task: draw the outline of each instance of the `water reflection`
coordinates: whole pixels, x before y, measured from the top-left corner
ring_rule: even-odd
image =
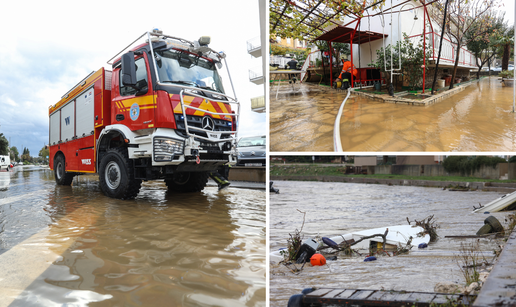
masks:
[[[270,199],[270,249],[275,250],[285,246],[290,233],[302,226],[304,237],[325,236],[329,237],[355,231],[394,225],[406,224],[406,218],[422,220],[432,214],[440,226],[438,230],[439,240],[423,250],[415,248],[407,255],[392,257],[382,256],[375,262],[365,262],[359,257],[340,257],[335,261],[327,261],[328,266],[318,267],[306,266],[300,274],[294,274],[282,265],[270,265],[270,306],[286,306],[290,296],[299,293],[302,289],[313,286],[318,287],[360,289],[387,289],[432,292],[436,283],[441,282],[466,283],[453,256],[458,253],[461,243],[468,244],[473,243],[477,239],[450,239],[444,237],[450,235],[473,235],[484,224],[485,214],[472,214],[473,205],[484,204],[504,194],[501,193],[476,191],[466,192],[453,192],[436,188],[345,183],[299,182],[274,181],[275,187],[281,190],[281,194],[271,194]],[[491,260],[493,250],[498,248],[496,242],[488,239],[480,239],[480,249],[487,260]],[[502,224],[506,213],[492,213]],[[302,214],[298,211],[306,212],[305,221]]]
[[[0,172],[0,191],[5,191],[8,189],[10,182],[10,176],[11,176],[10,172]]]
[[[430,106],[415,106],[403,104],[395,104],[373,101],[363,97],[348,100],[344,109],[340,127],[341,140],[344,151],[516,151],[516,135],[513,128],[516,122],[515,114],[512,113],[513,91],[512,87],[502,87],[496,77],[484,79],[478,83],[469,86],[463,91]],[[271,95],[270,117],[271,151],[333,151],[333,125],[339,108],[346,94],[338,91],[316,87],[312,85],[302,85],[315,90],[297,95],[282,95],[276,99]]]
[[[149,306],[204,306],[227,305],[265,306],[265,195],[264,191],[231,189],[219,193],[215,187],[205,189],[204,193],[182,194],[167,193],[164,182],[145,183],[139,196],[133,201],[122,201],[106,197],[100,192],[97,176],[78,176],[70,187],[57,186],[50,181],[51,187],[44,192],[46,199],[43,209],[49,220],[48,233],[28,243],[44,249],[54,257],[41,274],[35,274],[34,279],[13,302],[13,306],[24,306],[39,302],[45,302],[38,305],[86,304],[95,302],[100,306]],[[45,263],[39,263],[37,267],[44,267]]]

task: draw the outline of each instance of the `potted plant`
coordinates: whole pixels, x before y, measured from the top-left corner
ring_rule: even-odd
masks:
[[[502,85],[505,86],[513,86],[514,76],[514,70],[504,70],[499,73],[499,77],[503,78],[502,79]]]

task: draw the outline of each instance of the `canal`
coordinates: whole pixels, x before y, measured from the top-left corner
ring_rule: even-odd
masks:
[[[144,182],[139,196],[135,200],[123,201],[106,197],[101,193],[97,175],[76,176],[71,187],[55,185],[53,171],[44,168],[24,166],[13,172],[0,174],[0,269],[3,273],[0,279],[0,306],[62,306],[66,305],[121,306],[265,306],[266,288],[266,215],[265,190],[230,188],[218,192],[217,186],[209,186],[200,193],[182,194],[167,193],[164,181]]]
[[[358,97],[347,100],[340,123],[340,132],[343,151],[412,151],[456,151],[470,152],[486,151],[516,151],[516,134],[513,128],[516,123],[516,118],[513,112],[513,87],[503,87],[497,77],[490,77],[469,86],[462,91],[430,106],[417,106],[373,101],[365,97]],[[271,151],[333,151],[333,125],[340,106],[345,97],[346,92],[309,84],[297,85],[294,91],[285,86],[276,100],[275,91],[271,89],[270,104],[270,119]]]
[[[493,251],[500,250],[498,241],[493,239],[451,239],[444,236],[461,235],[474,235],[483,224],[488,215],[484,214],[472,213],[473,206],[484,205],[502,195],[503,193],[478,191],[456,192],[434,188],[369,184],[293,181],[274,181],[274,186],[280,190],[280,194],[270,194],[270,251],[285,247],[290,234],[303,226],[302,233],[305,239],[316,237],[340,235],[359,230],[408,224],[406,219],[421,220],[431,215],[440,227],[436,230],[440,238],[425,249],[413,248],[408,254],[393,257],[379,256],[377,261],[364,262],[364,257],[352,257],[340,256],[334,261],[328,261],[326,266],[313,267],[307,264],[301,273],[294,274],[282,264],[270,264],[270,307],[286,306],[291,295],[300,293],[302,289],[310,287],[342,288],[353,289],[397,290],[434,292],[434,286],[440,282],[456,283],[465,286],[465,280],[460,270],[457,260],[461,246],[476,246],[480,256],[489,261],[493,259]],[[492,213],[505,227],[504,218],[508,213]]]

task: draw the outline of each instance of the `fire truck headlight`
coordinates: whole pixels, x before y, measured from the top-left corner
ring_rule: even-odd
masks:
[[[184,142],[180,140],[177,140],[169,138],[156,137],[154,140],[154,161],[159,162],[172,161],[175,154],[182,155],[184,152]]]

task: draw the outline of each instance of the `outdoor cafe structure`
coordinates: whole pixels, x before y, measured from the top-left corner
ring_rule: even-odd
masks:
[[[352,80],[352,87],[359,84],[370,85],[375,79],[366,71],[371,69],[369,65],[377,60],[377,52],[381,47],[392,46],[403,39],[403,33],[407,34],[409,38],[415,41],[423,38],[424,46],[431,48],[429,63],[423,63],[430,67],[435,66],[438,56],[440,40],[442,34],[441,21],[431,20],[429,11],[435,8],[431,5],[438,0],[424,1],[400,0],[384,0],[385,6],[381,9],[371,7],[363,7],[362,16],[346,9],[330,10],[324,5],[325,1],[319,0],[315,6],[310,7],[303,1],[284,0],[284,8],[275,14],[278,19],[285,18],[285,8],[289,6],[300,13],[304,14],[302,21],[310,20],[309,26],[320,31],[313,31],[323,34],[314,37],[312,33],[306,33],[307,38],[313,41],[320,40],[327,42],[331,51],[333,43],[346,43],[350,44],[351,53],[350,60],[360,72],[355,80]],[[457,44],[452,41],[445,34],[439,61],[439,68],[450,68],[454,66],[455,62]],[[466,47],[462,47],[459,56],[458,69],[477,69],[476,58]],[[306,60],[303,70],[305,70],[321,56],[319,51],[313,51]],[[333,84],[333,65],[330,65],[330,84]],[[278,25],[279,21],[270,19],[271,26]],[[329,62],[333,64],[332,53],[334,52],[329,52]],[[424,85],[426,76],[424,71],[423,78]],[[339,16],[345,16],[339,20],[335,18]],[[392,67],[387,63],[387,71]],[[326,23],[331,24],[323,28]]]

